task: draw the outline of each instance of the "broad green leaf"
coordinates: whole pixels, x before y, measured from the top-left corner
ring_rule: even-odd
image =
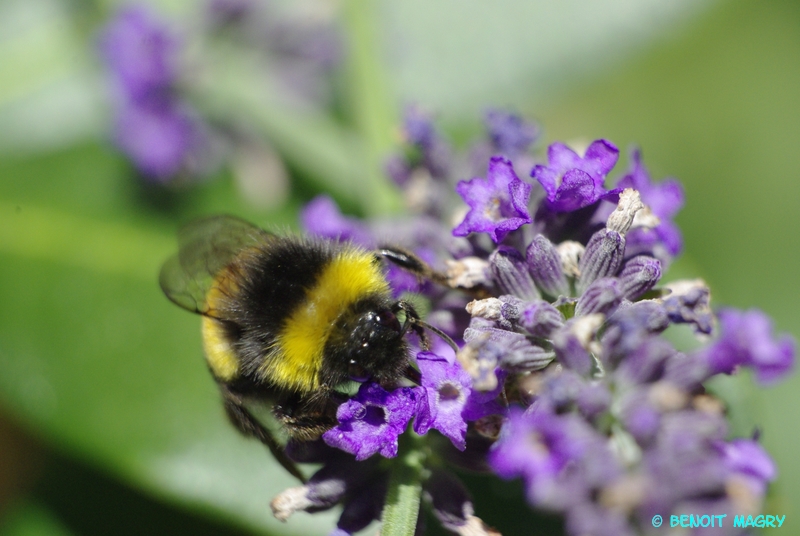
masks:
[[[241,438],[225,420],[216,388],[203,362],[199,334],[199,318],[172,305],[161,293],[156,279],[160,264],[173,249],[176,222],[132,194],[131,180],[104,150],[87,146],[41,160],[0,163],[0,270],[2,309],[0,313],[0,399],[7,410],[57,447],[98,464],[155,493],[181,503],[213,511],[244,524],[295,534],[323,533],[334,523],[329,515],[299,516],[284,527],[272,518],[268,501],[282,489],[295,484],[259,443]],[[231,196],[216,195],[206,208],[210,212],[248,212]],[[232,186],[223,177],[212,190]],[[204,205],[202,191],[194,192],[199,206]],[[270,223],[287,221],[284,213]]]
[[[0,536],[71,536],[75,534],[67,528],[49,511],[41,505],[31,502],[17,506],[5,515],[0,525]]]

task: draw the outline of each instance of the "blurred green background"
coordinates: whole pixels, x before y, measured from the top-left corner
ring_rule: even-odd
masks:
[[[366,215],[392,205],[390,190],[370,180],[393,143],[402,105],[415,102],[435,111],[446,134],[463,142],[480,132],[480,116],[488,106],[506,106],[540,122],[549,141],[609,138],[622,149],[638,143],[655,179],[674,175],[685,184],[687,203],[678,217],[687,247],[669,277],[704,277],[712,288],[714,304],[761,308],[774,317],[777,331],[800,335],[798,267],[800,256],[800,4],[793,0],[536,2],[384,1],[306,2],[339,20],[349,52],[335,79],[336,107],[287,108],[247,68],[247,59],[210,58],[231,68],[215,88],[220,101],[197,95],[213,111],[231,108],[251,114],[259,136],[269,140],[293,179],[286,201],[268,209],[247,199],[228,169],[193,187],[165,190],[145,185],[109,142],[110,109],[102,67],[95,50],[97,29],[118,4],[98,1],[4,0],[0,3],[0,516],[0,534],[245,534],[250,533],[324,534],[334,525],[334,515],[298,515],[284,526],[271,519],[269,498],[291,483],[260,445],[240,438],[224,421],[215,387],[202,362],[197,318],[174,307],[160,294],[155,277],[161,262],[173,250],[177,225],[200,213],[231,212],[265,225],[294,225],[298,208],[317,192],[332,192],[347,208]],[[800,380],[796,375],[770,389],[757,388],[748,376],[727,379],[716,386],[730,403],[734,433],[747,436],[756,425],[780,470],[764,511],[786,516],[785,534],[800,531],[800,462],[797,457]],[[478,515],[509,534],[519,533],[497,506],[506,491],[486,485],[495,496],[476,500]],[[197,25],[199,4],[172,0],[158,10],[177,27]],[[363,179],[369,198],[352,188]]]

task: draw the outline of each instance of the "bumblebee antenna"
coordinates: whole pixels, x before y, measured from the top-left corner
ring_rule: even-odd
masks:
[[[441,330],[418,318],[412,319],[413,323],[438,335],[441,339],[451,347],[455,353],[458,353],[459,349],[455,342],[445,333]]]

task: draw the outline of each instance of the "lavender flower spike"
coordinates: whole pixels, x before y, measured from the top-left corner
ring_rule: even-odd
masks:
[[[213,167],[216,158],[210,130],[191,107],[177,95],[178,66],[178,40],[164,23],[153,16],[144,7],[130,7],[122,9],[104,30],[99,43],[102,55],[112,76],[115,93],[115,142],[145,176],[164,183],[184,171],[196,174],[207,172]]]
[[[517,176],[510,161],[502,157],[491,157],[486,179],[475,178],[469,181],[460,181],[456,187],[457,192],[471,208],[465,218],[453,231],[453,236],[465,237],[472,232],[488,232],[496,244],[501,242],[508,233],[532,221],[527,207],[532,185],[522,182]]]
[[[153,16],[148,10],[141,6],[130,6],[122,9],[104,30],[99,43],[102,55],[112,71],[119,88],[134,101],[152,98],[154,94],[172,86],[177,78],[177,63],[178,41],[164,24]]]

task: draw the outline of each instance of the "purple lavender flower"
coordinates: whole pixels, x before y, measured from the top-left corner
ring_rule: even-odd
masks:
[[[422,377],[421,393],[418,398],[419,404],[414,424],[414,431],[422,435],[434,428],[450,439],[454,446],[460,450],[466,449],[466,438],[467,424],[462,414],[471,393],[471,378],[457,362],[450,363],[445,359],[429,352],[422,352],[417,355],[417,361]]]
[[[676,179],[667,179],[657,184],[653,182],[646,168],[641,161],[641,152],[637,149],[631,153],[631,169],[617,184],[617,188],[633,188],[639,192],[642,200],[661,222],[654,228],[639,227],[633,230],[628,239],[631,246],[631,251],[647,244],[653,243],[654,239],[663,246],[671,257],[679,254],[682,248],[682,239],[680,231],[672,219],[684,204],[684,197],[683,188]]]
[[[131,100],[138,101],[146,100],[157,94],[168,92],[177,80],[178,69],[177,58],[179,43],[168,27],[156,18],[143,6],[129,6],[122,9],[106,27],[100,39],[100,50],[121,89]]]
[[[605,177],[617,162],[619,150],[608,140],[596,140],[587,149],[584,157],[578,156],[572,149],[561,143],[553,143],[548,149],[548,166],[537,165],[530,175],[539,182],[547,194],[547,208],[554,212],[570,212],[592,204],[611,193],[604,186]]]
[[[484,116],[484,121],[491,145],[494,151],[510,158],[514,158],[527,151],[539,136],[540,132],[538,125],[528,122],[521,116],[499,110],[489,110]]]
[[[574,414],[556,415],[546,402],[542,401],[524,412],[512,408],[500,439],[490,454],[490,463],[499,476],[506,478],[522,476],[526,483],[529,499],[536,504],[560,510],[585,501],[593,489],[612,481],[618,474],[620,469],[604,439],[581,418]]]
[[[720,337],[714,344],[704,350],[703,354],[712,374],[721,373],[730,374],[738,366],[747,366],[754,369],[758,380],[763,383],[770,383],[786,375],[793,367],[795,350],[793,340],[788,335],[776,340],[772,337],[772,323],[765,314],[757,310],[742,312],[726,308],[718,313],[720,324]]]
[[[355,218],[346,216],[342,214],[334,200],[327,196],[322,195],[315,198],[302,209],[300,216],[302,226],[305,231],[313,235],[332,239],[338,241],[349,241],[367,248],[375,248],[376,244],[374,239],[363,222]]]
[[[131,158],[144,175],[163,181],[173,178],[190,164],[187,160],[205,144],[203,127],[199,120],[188,108],[168,102],[163,106],[150,106],[131,103],[118,109],[118,116],[115,123],[115,139],[121,150]]]
[[[722,452],[727,469],[733,474],[743,478],[755,496],[761,496],[765,493],[767,484],[776,478],[777,474],[775,464],[760,444],[753,440],[740,438],[726,443],[722,443],[718,445]]]
[[[115,139],[120,148],[146,177],[162,182],[170,180],[183,171],[201,174],[214,165],[209,130],[190,106],[181,100],[177,93],[177,82],[179,75],[177,58],[179,42],[166,25],[151,15],[145,8],[136,6],[122,9],[106,27],[100,39],[100,49],[112,76],[116,91],[115,108]]]
[[[606,190],[603,181],[618,159],[612,143],[599,139],[580,157],[561,143],[549,146],[549,164],[536,166],[532,173],[547,194],[531,201],[531,186],[518,179],[509,158],[491,157],[486,178],[458,182],[457,192],[471,209],[452,234],[489,233],[496,245],[474,235],[455,246],[414,233],[403,234],[412,249],[429,248],[431,259],[441,260],[443,252],[458,252],[445,277],[449,288],[425,293],[430,301],[429,321],[436,318],[462,347],[452,359],[437,350],[417,354],[421,386],[388,392],[366,385],[339,409],[340,425],[325,434],[325,441],[363,459],[377,452],[390,457],[397,454],[397,438],[413,417],[419,454],[435,448],[438,455],[425,459],[430,480],[421,487],[442,526],[461,534],[492,534],[473,514],[471,500],[459,482],[438,463],[492,470],[501,478],[522,478],[530,506],[562,514],[567,534],[634,535],[650,530],[652,516],[706,510],[735,513],[757,510],[777,470],[766,451],[752,439],[728,440],[724,403],[705,391],[703,383],[714,375],[750,366],[761,383],[781,378],[793,367],[794,343],[789,337],[774,337],[769,320],[760,311],[711,311],[709,290],[703,281],[678,281],[659,287],[661,276],[680,247],[680,236],[670,221],[682,203],[682,190],[673,180],[654,186],[635,152],[631,171],[615,190]],[[345,511],[359,512],[351,525],[341,520],[336,534],[348,534],[375,517],[384,492],[365,485],[346,495]],[[527,139],[517,117],[493,115],[489,141],[508,152],[527,150]],[[704,337],[718,321],[721,330],[717,339],[695,351],[680,352],[662,333],[672,324],[688,323]],[[322,204],[308,209],[326,229],[342,229],[335,236],[354,235],[361,226]],[[421,151],[441,139],[427,119],[410,117],[406,133]],[[433,427],[451,441],[447,442],[422,437]],[[467,304],[454,290],[469,289],[477,298]],[[468,314],[468,325],[454,316],[458,307]],[[404,286],[399,276],[391,283]],[[334,499],[341,488],[332,487]]]
[[[503,157],[493,157],[490,161],[486,179],[475,178],[469,181],[460,181],[455,189],[471,208],[464,220],[453,231],[453,236],[465,236],[473,232],[488,232],[496,244],[501,242],[508,233],[532,221],[527,206],[532,186],[521,181],[514,172],[511,162]]]
[[[405,430],[415,411],[417,403],[414,391],[409,388],[399,388],[389,392],[373,382],[362,385],[356,396],[340,406],[337,412],[338,425],[322,435],[327,444],[353,454],[358,461],[366,459],[379,452],[383,457],[393,457],[397,455],[399,435]]]

